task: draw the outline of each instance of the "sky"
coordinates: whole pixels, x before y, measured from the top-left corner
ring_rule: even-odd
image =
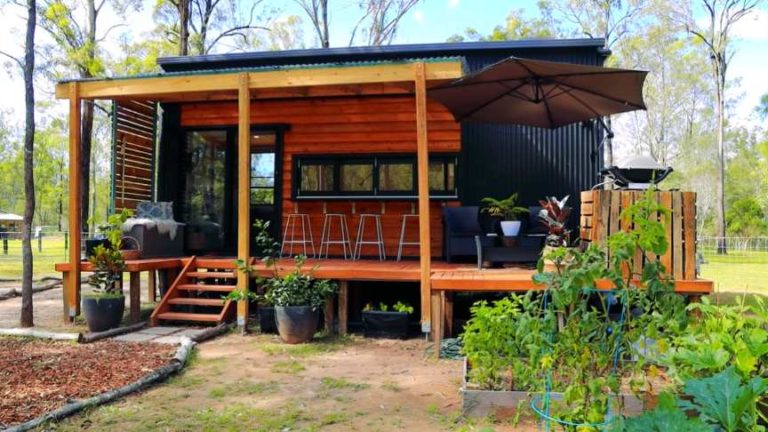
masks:
[[[523,9],[530,18],[537,13],[536,0],[505,1],[501,0],[422,0],[402,21],[395,43],[414,43],[441,42],[469,27],[475,28],[482,34],[487,34],[497,25],[503,24],[510,9]],[[729,72],[730,78],[739,78],[742,85],[728,96],[742,96],[733,113],[739,124],[757,121],[752,114],[762,94],[768,93],[768,21],[768,2],[764,2],[763,8],[741,22],[737,28],[736,53]],[[21,120],[23,113],[23,87],[20,75],[15,69],[12,73],[0,70],[0,110],[11,110],[13,119]],[[332,26],[331,46],[346,46],[357,12],[353,0],[332,0],[343,6],[334,10],[330,17]],[[5,30],[0,35],[0,50],[16,54],[21,52],[23,37],[23,21],[18,17],[22,10],[6,8],[3,12]],[[140,16],[132,20],[129,27],[123,27],[120,31],[127,31],[136,39],[153,27],[151,16],[153,0],[145,0],[145,5]],[[284,0],[283,15],[302,14],[297,6],[289,0]],[[311,39],[313,34],[308,27],[305,31],[305,39]],[[64,109],[64,104],[56,103],[54,110]],[[117,17],[109,16],[106,21],[117,22]],[[39,99],[49,98],[48,94],[40,94]],[[41,29],[39,39],[46,37]]]

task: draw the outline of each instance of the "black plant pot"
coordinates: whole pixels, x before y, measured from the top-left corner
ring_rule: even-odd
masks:
[[[404,312],[388,311],[363,311],[362,316],[365,337],[390,338],[406,339],[408,335],[408,314]]]
[[[314,310],[308,306],[289,306],[285,307],[279,306],[274,307],[275,315],[275,319],[280,337],[285,343],[292,344],[304,343],[310,341],[314,335],[317,329],[319,318],[319,310]]]
[[[260,306],[258,309],[259,315],[259,319],[260,329],[262,333],[277,333],[277,329],[275,315],[275,308],[271,306]]]
[[[122,319],[125,308],[125,296],[117,297],[84,297],[82,301],[82,307],[87,323],[90,332],[100,332],[118,327]]]

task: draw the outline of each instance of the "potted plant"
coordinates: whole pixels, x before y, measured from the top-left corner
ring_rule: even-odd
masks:
[[[89,278],[89,283],[95,287],[95,293],[83,295],[82,306],[90,332],[98,332],[117,327],[122,319],[125,307],[125,301],[120,284],[125,266],[125,260],[120,248],[123,240],[121,226],[133,213],[129,210],[123,210],[122,212],[109,216],[107,224],[98,228],[108,242],[95,246],[92,254],[89,258],[89,262],[93,265],[94,272]]]
[[[485,205],[482,211],[486,213],[492,218],[499,220],[503,235],[507,237],[514,237],[519,234],[521,226],[520,216],[528,214],[529,210],[525,207],[517,206],[518,194],[514,193],[505,199],[497,199],[490,197],[486,197],[481,200]]]
[[[362,316],[365,337],[399,338],[403,339],[407,338],[408,332],[408,316],[414,312],[414,308],[407,304],[398,301],[390,308],[386,303],[381,303],[376,307],[369,303],[365,307],[362,312]]]
[[[295,259],[295,269],[284,276],[279,276],[273,259],[272,266],[275,276],[265,281],[267,288],[264,298],[275,307],[275,319],[280,337],[286,343],[293,344],[307,342],[311,340],[317,329],[319,317],[319,310],[324,304],[327,298],[336,292],[337,287],[335,283],[329,280],[317,280],[312,275],[312,270],[303,272],[303,267],[306,257],[298,255]]]
[[[538,219],[543,226],[547,229],[547,235],[545,239],[545,245],[542,251],[543,264],[546,271],[553,271],[564,262],[557,262],[559,257],[563,261],[567,260],[567,253],[554,253],[557,249],[567,247],[570,233],[566,226],[569,217],[571,212],[571,208],[566,206],[569,196],[565,196],[563,199],[559,200],[555,197],[548,197],[544,200],[539,201],[542,208],[538,215]]]

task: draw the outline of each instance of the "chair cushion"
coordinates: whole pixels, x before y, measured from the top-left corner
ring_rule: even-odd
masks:
[[[173,220],[173,202],[141,202],[137,204],[135,218],[154,219],[166,219]]]

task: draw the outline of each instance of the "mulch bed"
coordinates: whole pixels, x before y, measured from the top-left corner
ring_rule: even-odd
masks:
[[[90,344],[79,344],[33,339],[11,338],[0,338],[0,429],[30,420],[66,404],[71,400],[87,398],[132,383],[155,369],[168,363],[175,352],[176,346],[145,343],[130,343],[103,341]]]

